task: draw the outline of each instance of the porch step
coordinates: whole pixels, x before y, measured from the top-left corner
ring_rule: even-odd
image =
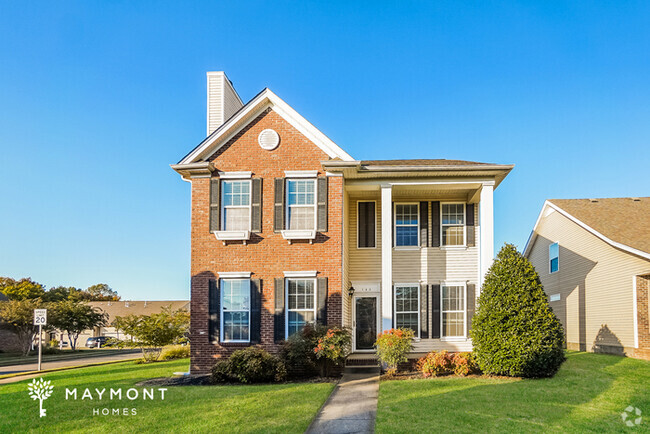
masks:
[[[378,365],[372,366],[368,365],[366,366],[347,366],[343,369],[345,374],[380,374],[380,368]]]
[[[379,365],[377,358],[371,356],[362,358],[349,356],[346,361],[346,367],[370,367]]]

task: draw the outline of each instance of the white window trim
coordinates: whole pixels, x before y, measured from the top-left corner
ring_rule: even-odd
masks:
[[[287,178],[315,178],[319,175],[317,170],[296,170],[294,171],[290,170],[286,170],[284,171],[286,179]]]
[[[376,249],[378,244],[377,239],[377,225],[378,221],[377,212],[377,200],[358,200],[356,206],[357,230],[357,249],[363,250],[368,249]],[[359,215],[359,203],[368,203],[371,202],[375,204],[375,211],[374,215],[375,219],[375,247],[360,247],[359,242],[360,244],[359,231],[360,222]]]
[[[418,281],[417,283],[395,283],[393,286],[393,306],[395,306],[395,311],[393,311],[395,328],[397,328],[397,319],[396,298],[397,288],[412,287],[417,287],[417,301],[418,305],[417,310],[417,318],[418,316],[417,325],[418,332],[415,338],[420,340],[421,334],[421,305],[420,307],[421,299],[421,285]],[[405,311],[399,313],[413,313],[413,311]]]
[[[236,172],[219,172],[219,179],[234,180],[239,180],[248,179],[252,178],[252,172],[250,171],[240,171]]]
[[[217,275],[222,279],[250,279],[252,272],[217,272]]]
[[[315,278],[309,278],[298,277],[294,278],[285,278],[285,339],[289,339],[289,296],[288,292],[290,280],[309,280],[313,281],[314,289],[314,306],[313,310],[314,314],[314,324],[317,324],[318,317],[317,319],[318,292],[317,279]],[[308,309],[294,309],[290,311],[311,311]]]
[[[312,278],[316,277],[318,271],[314,270],[309,270],[311,271],[284,271],[283,273],[285,278]]]
[[[236,174],[240,176],[225,177],[225,182],[234,181],[239,181],[248,182],[249,186],[249,205],[245,206],[239,205],[235,206],[231,205],[227,206],[223,205],[224,203],[225,190],[222,183],[220,191],[221,197],[220,196],[221,203],[220,208],[220,224],[223,229],[225,226],[225,208],[248,208],[248,230],[229,230],[215,231],[214,233],[217,239],[222,241],[231,240],[243,240],[245,241],[250,239],[251,226],[252,222],[252,181],[250,180],[242,179],[241,173],[252,173],[250,172],[226,172],[224,173]]]
[[[445,250],[450,249],[467,249],[467,232],[466,209],[466,203],[462,202],[440,202],[440,245],[441,249]],[[447,245],[443,244],[443,227],[451,227],[460,226],[456,224],[452,225],[449,224],[445,225],[443,223],[443,205],[457,205],[462,203],[463,207],[463,245]]]
[[[554,242],[550,244],[549,245],[549,249],[548,264],[549,274],[554,274],[560,271],[560,265],[559,257],[560,255],[559,242]],[[550,252],[551,246],[555,245],[556,243],[558,247],[557,261],[558,265],[558,267],[556,271],[552,271],[551,266],[551,260],[555,258],[551,258],[551,254]]]
[[[286,229],[281,231],[283,238],[288,240],[297,239],[306,239],[311,240],[315,239],[316,234],[318,211],[318,184],[316,175],[307,177],[286,179],[286,187],[290,181],[300,181],[311,180],[314,184],[314,205],[289,205],[288,196],[289,192],[287,187],[285,190],[285,227],[289,227],[289,221],[290,215],[289,211],[291,207],[301,207],[305,208],[311,206],[314,208],[314,218],[313,229]]]
[[[250,343],[251,329],[251,300],[249,295],[248,322],[248,340],[228,340],[224,339],[224,318],[223,287],[224,289],[223,280],[245,280],[249,282],[249,293],[250,294],[251,283],[250,280],[250,272],[249,274],[249,278],[236,277],[238,278],[228,277],[225,278],[221,276],[230,274],[234,275],[238,273],[224,273],[220,273],[220,282],[219,289],[220,301],[219,305],[220,315],[219,319],[220,333],[220,342],[227,343]],[[237,310],[236,312],[242,312],[245,310]],[[247,274],[245,273],[240,273],[238,274]]]
[[[420,202],[395,202],[393,206],[393,210],[394,220],[393,224],[394,236],[395,239],[393,248],[397,250],[415,250],[420,248]],[[416,245],[397,246],[397,216],[396,211],[397,205],[417,205],[417,222],[416,226],[417,230],[417,241]],[[414,225],[399,225],[405,227],[409,227]]]
[[[441,282],[440,287],[440,292],[439,296],[440,302],[440,341],[464,341],[468,340],[467,335],[467,282],[453,282]],[[444,332],[443,321],[444,316],[443,303],[443,287],[451,287],[454,286],[459,286],[463,287],[464,301],[464,307],[463,336],[443,336]],[[459,311],[445,311],[448,312],[461,312]]]

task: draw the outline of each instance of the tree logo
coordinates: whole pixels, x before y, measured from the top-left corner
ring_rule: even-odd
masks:
[[[53,386],[51,385],[51,381],[45,381],[41,378],[37,379],[33,379],[32,382],[28,386],[29,391],[28,392],[31,398],[35,400],[39,399],[40,405],[40,417],[46,416],[46,409],[43,408],[43,401],[49,398],[53,390]]]
[[[629,427],[633,427],[642,423],[642,418],[641,416],[642,412],[639,408],[628,406],[622,414],[621,412],[621,417],[623,421]]]

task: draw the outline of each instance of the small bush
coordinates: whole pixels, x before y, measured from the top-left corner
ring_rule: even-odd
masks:
[[[472,321],[471,335],[474,347],[474,355],[481,370],[487,374],[528,377],[551,377],[557,372],[564,360],[564,335],[562,326],[549,304],[538,274],[532,264],[518,252],[512,244],[506,244],[501,250],[488,272],[478,302],[478,307]]]
[[[416,368],[422,373],[424,377],[446,375],[454,372],[453,355],[449,353],[445,350],[437,352],[433,351],[417,361]]]
[[[52,348],[58,348],[59,346],[59,341],[56,339],[52,339],[48,342],[48,346]]]
[[[392,375],[397,372],[398,365],[408,361],[407,355],[412,349],[412,341],[415,333],[410,329],[391,329],[385,331],[379,335],[375,343],[376,350],[379,360],[388,366],[386,373]]]
[[[280,356],[284,363],[289,377],[291,378],[316,376],[318,373],[318,368],[311,337],[313,330],[311,327],[306,327],[302,333],[296,333],[291,336],[285,341],[281,350]]]
[[[351,347],[352,339],[351,332],[348,328],[330,327],[323,337],[318,338],[316,346],[312,349],[320,363],[321,371],[321,376],[330,376],[332,365],[339,365],[344,362],[351,351]]]
[[[472,352],[461,352],[453,355],[452,363],[453,365],[453,370],[455,374],[461,376],[465,376],[478,373],[479,369],[473,356]]]
[[[177,359],[186,358],[190,357],[190,346],[185,346],[178,345],[164,348],[160,357],[160,360],[170,360]]]
[[[278,381],[282,381],[286,376],[286,371],[282,362],[277,358],[258,346],[254,346],[233,352],[228,360],[218,362],[213,368],[212,373],[212,379],[216,382],[222,382],[235,381],[243,383],[260,383]]]

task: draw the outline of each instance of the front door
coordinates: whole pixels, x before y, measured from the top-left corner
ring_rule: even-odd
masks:
[[[365,296],[359,296],[355,298],[355,350],[367,351],[373,349],[377,334],[377,297],[373,296],[363,297]]]

